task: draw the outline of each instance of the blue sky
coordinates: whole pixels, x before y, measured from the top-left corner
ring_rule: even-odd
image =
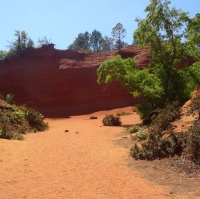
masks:
[[[87,31],[90,33],[95,29],[101,32],[103,36],[107,36],[111,37],[111,33],[112,29],[117,23],[121,23],[126,30],[127,35],[124,41],[130,44],[132,43],[132,36],[134,31],[137,27],[135,20],[136,17],[145,18],[144,8],[149,4],[149,0],[102,0],[98,1],[90,0],[0,0],[1,6],[0,18],[1,20],[0,50],[8,50],[7,46],[9,45],[8,41],[12,42],[15,40],[14,35],[15,30],[25,30],[37,46],[38,38],[42,38],[45,36],[55,44],[57,49],[66,49],[74,41],[78,34]],[[171,0],[171,5],[177,8],[189,12],[190,17],[194,17],[196,13],[200,12],[200,1],[198,0],[191,1],[187,0]]]

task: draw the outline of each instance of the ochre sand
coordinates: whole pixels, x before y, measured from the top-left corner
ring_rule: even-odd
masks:
[[[131,106],[126,108],[97,112],[89,115],[75,116],[64,119],[45,119],[49,124],[49,130],[41,133],[33,133],[25,135],[25,140],[21,141],[6,140],[0,139],[0,199],[21,199],[25,198],[32,199],[149,199],[186,198],[182,196],[177,196],[169,192],[168,188],[154,184],[145,179],[139,171],[136,171],[130,166],[129,161],[131,157],[129,152],[131,148],[117,143],[124,139],[130,139],[128,134],[125,133],[127,126],[139,123],[140,120],[136,113],[121,117],[124,126],[120,127],[106,127],[102,125],[102,118],[107,114],[111,113],[115,114],[122,111],[131,112]],[[99,118],[91,120],[89,116],[95,116]]]

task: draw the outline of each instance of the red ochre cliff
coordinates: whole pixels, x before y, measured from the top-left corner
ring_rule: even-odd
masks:
[[[104,60],[109,59],[118,54],[120,54],[125,58],[130,57],[135,59],[141,67],[146,66],[150,60],[150,56],[147,49],[140,50],[135,46],[126,47],[118,51],[99,53],[81,53],[70,50],[60,50],[54,49],[54,45],[48,45],[41,48],[27,50],[23,55],[16,59],[11,61],[6,61],[0,64],[0,93],[4,95],[12,92],[15,96],[14,100],[18,104],[25,104],[26,106],[34,108],[42,113],[47,117],[60,117],[81,114],[91,113],[97,111],[134,105],[137,101],[123,88],[116,82],[109,85],[98,85],[96,71],[99,66]]]

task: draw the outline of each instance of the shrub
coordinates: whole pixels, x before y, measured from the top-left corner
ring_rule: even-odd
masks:
[[[121,121],[120,117],[116,116],[112,115],[114,114],[108,114],[110,115],[106,115],[103,119],[102,122],[104,126],[120,126],[121,125]]]
[[[0,112],[0,138],[11,139],[15,139],[22,140],[23,136],[22,135],[32,130],[37,131],[41,131],[45,130],[49,127],[48,126],[43,120],[43,116],[38,112],[33,109],[29,109],[24,106],[9,105],[8,100],[4,101],[1,101]]]
[[[116,114],[117,116],[121,116],[130,115],[132,113],[128,112],[122,112],[124,111],[121,112]]]
[[[31,127],[32,128],[36,131],[43,131],[47,129],[48,128],[48,124],[43,121],[43,118],[44,116],[35,110],[33,109],[27,109],[25,116],[26,119]]]
[[[136,106],[136,111],[138,115],[139,115],[141,119],[145,119],[148,115],[150,111],[151,112],[154,108],[151,103],[142,103],[144,104],[140,104]]]
[[[151,160],[174,156],[176,154],[181,154],[182,150],[182,144],[175,134],[172,131],[169,137],[163,137],[161,133],[154,134],[150,132],[147,139],[148,140],[142,143],[141,142],[141,147],[137,147],[139,146],[135,143],[135,144],[131,149],[131,155],[136,159],[142,159]]]
[[[146,140],[148,136],[148,132],[142,129],[140,130],[133,136],[132,135],[132,140],[135,141],[141,141]]]
[[[187,115],[191,115],[191,113],[194,117],[197,112],[198,116],[198,120],[200,120],[200,94],[196,95],[191,101],[191,102],[188,112],[187,110]]]
[[[186,133],[186,146],[184,152],[187,157],[192,160],[199,165],[200,165],[200,94],[197,94],[191,101],[191,103],[189,108],[187,112],[187,115],[191,115],[195,116],[197,114],[198,116],[197,121],[194,121],[193,125],[190,127]]]
[[[28,131],[30,131],[30,128],[28,123],[23,116],[18,115],[15,111],[11,109],[6,109],[8,110],[0,110],[0,138],[11,139],[17,139],[21,136],[18,135],[24,134]]]
[[[161,130],[161,131],[167,129],[167,128],[170,124],[173,121],[179,118],[180,116],[181,107],[180,107],[178,102],[172,102],[172,104],[167,106],[167,107],[161,110],[160,111],[160,112],[157,117],[154,118],[150,126],[155,126]]]
[[[189,158],[190,158],[196,163],[200,165],[200,121],[195,121],[193,125],[188,129],[186,142],[187,140],[186,145],[186,147],[185,152]]]
[[[147,131],[141,131],[141,133],[138,132],[138,134],[135,138],[135,143],[133,147],[131,148],[131,152],[132,156],[136,159],[145,159],[150,160],[163,158],[172,156],[176,154],[181,154],[181,153],[183,149],[183,141],[176,135],[174,133],[170,128],[170,123],[180,116],[180,107],[177,102],[173,102],[173,103],[162,110],[160,110],[160,112],[157,117],[153,119]],[[164,130],[167,130],[169,133],[168,137],[163,134]],[[137,141],[138,142],[142,140],[146,140],[141,143],[139,148]]]
[[[140,126],[136,125],[133,126],[129,128],[128,128],[127,132],[130,134],[138,132],[141,128]]]

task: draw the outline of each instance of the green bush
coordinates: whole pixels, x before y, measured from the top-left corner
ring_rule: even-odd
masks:
[[[195,120],[193,124],[188,130],[186,136],[186,146],[184,151],[186,155],[187,156],[191,158],[194,162],[200,165],[200,94],[197,94],[191,101],[191,103],[189,109],[187,113],[189,115],[193,115],[194,117],[197,113],[198,117],[196,122]]]
[[[136,141],[134,145],[131,149],[131,155],[136,159],[145,159],[150,160],[173,156],[176,154],[181,154],[181,153],[183,149],[183,143],[184,143],[170,128],[170,123],[176,119],[180,116],[180,107],[178,103],[177,102],[173,102],[172,104],[161,110],[159,112],[158,116],[153,119],[147,131],[143,130],[138,130],[142,132],[140,133],[138,132],[134,140]],[[163,134],[164,129],[171,133],[167,136]],[[139,142],[143,140],[146,140],[142,142]],[[138,145],[139,143],[140,147]]]
[[[17,139],[21,136],[18,135],[24,134],[28,131],[30,131],[30,128],[28,123],[23,116],[18,115],[14,110],[10,109],[6,110],[0,110],[0,138],[11,139]]]
[[[200,165],[200,121],[195,121],[193,125],[188,129],[186,140],[186,146],[185,151],[184,151],[186,155],[190,158],[196,163],[199,165]]]
[[[47,130],[48,126],[43,120],[43,116],[39,113],[33,109],[29,109],[24,106],[9,105],[8,100],[5,101],[1,101],[0,112],[0,138],[11,139],[15,139],[22,140],[23,138],[23,134],[24,134],[31,131],[42,131]]]
[[[159,128],[161,129],[159,130],[166,130],[168,126],[169,126],[171,122],[179,118],[180,116],[181,108],[178,102],[172,102],[172,104],[167,106],[167,107],[159,111],[159,112],[158,116],[154,118],[150,126],[150,127],[155,126]]]
[[[146,140],[148,136],[148,132],[142,129],[137,132],[136,133],[133,137],[132,135],[132,140],[135,141],[141,141]]]
[[[191,101],[191,102],[188,112],[187,110],[187,115],[191,115],[195,116],[196,113],[198,116],[198,120],[200,120],[200,94],[196,95]]]
[[[106,115],[103,119],[102,122],[104,126],[120,126],[121,125],[121,121],[120,117],[116,116],[112,115],[114,114],[108,114],[110,115]]]
[[[152,110],[154,110],[155,106],[154,108],[151,103],[144,103],[142,104],[138,104],[136,107],[136,111],[138,115],[139,115],[141,119],[145,119]]]
[[[151,133],[150,132],[146,141],[141,143],[141,147],[140,147],[135,143],[133,147],[131,149],[131,155],[136,159],[143,159],[150,160],[159,159],[167,157],[171,157],[175,155],[175,154],[179,154],[180,155],[182,151],[182,144],[181,142],[176,135],[172,132],[171,133],[169,137],[165,137],[160,133],[155,133],[157,134]]]
[[[128,128],[127,132],[130,134],[138,132],[141,128],[140,126],[136,125],[133,126],[129,128]]]
[[[122,112],[115,114],[118,116],[124,116],[132,114],[129,112],[123,112],[122,110]]]
[[[27,109],[25,116],[25,117],[32,129],[34,129],[36,131],[43,131],[47,129],[48,128],[48,124],[43,121],[43,115],[36,111],[37,110],[31,109]]]

